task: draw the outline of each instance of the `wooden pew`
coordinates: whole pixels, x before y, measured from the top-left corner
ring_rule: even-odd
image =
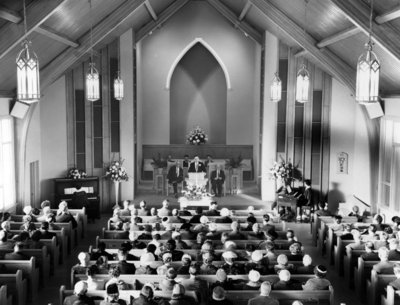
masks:
[[[19,270],[21,271],[24,278],[27,279],[27,286],[26,291],[28,296],[30,300],[35,300],[37,296],[38,292],[39,284],[39,270],[36,266],[36,261],[35,257],[31,257],[30,260],[1,260],[1,264],[5,265],[7,272],[15,273]]]
[[[387,286],[386,289],[386,297],[383,295],[381,298],[381,305],[393,305],[400,304],[400,295],[398,290],[396,290],[391,286]]]
[[[48,250],[50,257],[50,275],[54,275],[54,271],[55,271],[59,263],[60,258],[60,247],[57,243],[57,239],[58,238],[54,237],[51,239],[41,239],[41,243],[42,241],[46,246]]]
[[[346,246],[352,243],[354,243],[354,240],[343,240],[340,236],[336,236],[336,240],[337,240],[336,244],[334,247],[334,253],[333,253],[335,268],[336,272],[340,275],[344,275],[344,267],[343,269],[344,263],[344,258],[346,254]]]
[[[6,285],[8,294],[12,296],[13,305],[26,305],[27,299],[27,279],[23,277],[23,272],[20,270],[16,270],[15,273],[5,274],[0,274],[0,285]]]
[[[46,246],[45,246],[40,249],[25,249],[21,250],[21,253],[27,255],[25,256],[35,258],[36,263],[39,268],[39,275],[40,281],[42,284],[46,282],[49,278],[50,272],[50,257]],[[4,257],[5,254],[13,252],[13,250],[0,250],[0,257]]]
[[[7,285],[4,285],[0,286],[0,304],[8,305],[12,305],[12,295],[7,295]]]
[[[373,305],[378,304],[385,292],[385,289],[391,281],[395,280],[397,278],[392,274],[378,274],[375,270],[371,270],[371,278],[367,280],[367,295],[368,305]]]
[[[119,298],[125,300],[127,304],[131,304],[131,296],[135,298],[139,297],[140,293],[140,290],[119,290]],[[91,290],[87,292],[87,296],[94,297],[105,299],[107,295],[106,290]],[[61,286],[60,289],[60,298],[59,296],[60,305],[63,305],[65,297],[69,296],[73,294],[73,290],[67,290],[65,286]],[[156,290],[153,297],[166,299],[171,300],[171,293],[168,293]],[[195,302],[199,302],[198,301],[197,297],[194,291],[186,291],[185,294],[188,297],[192,298]],[[95,301],[97,305],[101,301]]]
[[[344,267],[344,277],[345,279],[348,283],[348,287],[350,288],[354,288],[354,284],[355,270],[357,269],[358,259],[361,255],[365,253],[365,251],[363,250],[355,250],[346,248],[346,255],[344,258],[344,263],[343,261]]]

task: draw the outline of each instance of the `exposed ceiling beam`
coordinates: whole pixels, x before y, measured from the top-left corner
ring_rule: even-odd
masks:
[[[296,58],[306,56],[308,53],[308,51],[303,49],[304,50],[301,50],[294,54],[294,58],[295,56]]]
[[[370,8],[365,4],[360,1],[352,0],[331,0],[346,16],[352,23],[358,27],[364,32],[368,35],[369,29],[369,20]],[[378,26],[373,26],[373,35],[372,35],[374,42],[382,48],[395,59],[400,62],[400,50],[398,46],[400,45],[400,36],[397,30],[389,24],[383,24]]]
[[[324,39],[317,43],[317,47],[320,48],[322,48],[335,43],[352,36],[360,32],[361,31],[359,27],[354,26],[334,34]]]
[[[79,47],[75,48],[70,47],[60,54],[41,70],[41,87],[45,88],[48,86],[63,74],[67,69],[88,52],[89,52],[92,46],[91,43],[91,39],[93,42],[93,46],[99,43],[106,37],[122,24],[144,4],[145,0],[124,1],[119,7],[112,12],[99,23],[93,27],[92,35],[89,31],[79,39],[80,44]]]
[[[18,13],[7,8],[2,5],[0,5],[0,18],[4,19],[13,23],[19,23],[24,19]]]
[[[160,14],[159,15],[157,21],[152,20],[136,32],[135,36],[136,44],[149,34],[164,23],[170,18],[186,4],[190,1],[188,0],[178,0],[174,2],[169,6]]]
[[[2,90],[0,90],[0,98],[14,98],[16,95],[14,91]]]
[[[207,0],[208,3],[217,10],[220,14],[226,18],[232,23],[233,23],[235,27],[239,29],[247,36],[247,35],[260,45],[263,45],[262,36],[260,33],[250,26],[247,22],[238,20],[238,19],[235,13],[234,13],[227,7],[219,1],[217,0]]]
[[[146,0],[145,3],[146,8],[153,19],[153,20],[157,20],[158,19],[157,15],[151,5],[149,1],[150,0]]]
[[[396,7],[390,11],[387,12],[376,17],[375,20],[378,24],[382,24],[389,21],[396,19],[400,17],[400,6],[398,6]]]
[[[38,1],[32,1],[30,5],[26,8],[27,20],[29,20],[28,24],[27,33],[28,35],[43,23],[53,14],[55,10],[59,8],[67,0],[42,0]],[[9,23],[0,28],[0,60],[11,51],[14,47],[19,46],[25,37],[24,32],[24,27],[23,23],[16,24],[12,23]]]
[[[251,7],[251,5],[252,5],[250,1],[247,1],[241,13],[238,18],[239,21],[242,21],[245,17]]]
[[[36,32],[46,36],[52,39],[62,43],[70,46],[74,48],[76,48],[80,45],[78,43],[59,33],[58,33],[52,29],[49,28],[42,25],[42,26],[36,28],[35,31]]]
[[[294,41],[306,50],[312,59],[334,77],[350,88],[355,93],[355,78],[356,74],[354,69],[330,51],[327,49],[320,49],[315,46],[317,42],[312,36],[307,33],[304,33],[304,30],[281,11],[269,2],[262,0],[250,0],[255,7],[265,16],[292,38]]]

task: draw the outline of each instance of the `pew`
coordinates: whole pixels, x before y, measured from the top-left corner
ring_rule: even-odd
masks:
[[[119,298],[125,300],[127,304],[131,304],[131,297],[136,298],[140,296],[140,290],[119,290]],[[94,297],[104,299],[107,295],[106,290],[91,290],[87,292],[87,296]],[[73,290],[67,290],[65,286],[61,286],[60,289],[60,298],[59,296],[60,305],[63,305],[65,297],[69,296],[73,294]],[[154,297],[156,298],[171,299],[171,293],[161,292],[163,291],[154,290]],[[185,294],[188,297],[192,298],[195,302],[199,302],[198,301],[197,297],[194,291],[186,291]],[[100,304],[100,300],[95,300],[96,304]]]
[[[19,270],[22,272],[24,279],[27,279],[26,290],[26,294],[30,300],[35,300],[37,296],[38,292],[39,278],[39,270],[36,266],[36,261],[35,257],[31,257],[30,260],[1,260],[1,264],[3,264],[6,268],[7,272],[13,273]]]
[[[343,261],[344,267],[344,276],[346,281],[348,281],[348,287],[350,288],[354,288],[354,276],[359,257],[366,252],[363,250],[355,250],[347,248],[346,249],[346,255],[344,258],[344,263]]]
[[[311,221],[311,225],[312,239],[314,246],[317,246],[317,243],[319,235],[319,231],[321,228],[321,222],[328,223],[333,223],[334,217],[332,216],[320,216],[314,213],[313,216],[313,221]],[[347,217],[343,217],[342,221],[345,222],[353,223],[357,222],[357,217],[348,216]]]
[[[398,290],[396,290],[391,286],[387,286],[386,289],[386,297],[383,295],[381,298],[381,305],[393,305],[400,304],[400,295]]]
[[[54,237],[51,239],[41,239],[41,243],[42,241],[46,246],[48,250],[50,257],[50,275],[54,275],[54,272],[56,269],[60,259],[60,247],[57,243],[57,239],[58,238]]]
[[[21,253],[24,254],[29,257],[35,258],[36,263],[39,268],[39,277],[41,281],[42,284],[48,280],[49,279],[50,271],[50,257],[46,246],[45,246],[40,249],[25,249],[21,250]],[[0,250],[0,257],[4,257],[5,254],[13,252],[13,250],[2,250],[4,249]],[[5,260],[1,260],[2,263]]]
[[[12,295],[8,295],[7,292],[7,285],[2,285],[0,288],[0,304],[8,305],[12,305]]]
[[[381,296],[384,295],[384,291],[385,289],[391,281],[395,280],[397,278],[392,274],[378,274],[375,270],[371,270],[371,278],[367,280],[367,295],[368,305],[373,305],[378,304],[381,299]]]
[[[340,275],[344,275],[343,265],[344,267],[344,261],[346,253],[346,246],[352,243],[354,243],[354,240],[343,240],[340,235],[336,237],[337,241],[334,247],[334,253],[333,253],[335,268],[336,272]]]
[[[20,270],[16,270],[15,273],[5,274],[0,274],[0,285],[7,285],[7,293],[12,297],[13,305],[26,305],[27,299],[27,279],[23,278],[23,272]]]

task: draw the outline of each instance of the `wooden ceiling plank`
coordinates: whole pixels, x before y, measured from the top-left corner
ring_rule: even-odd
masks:
[[[250,0],[255,7],[272,22],[290,36],[298,44],[305,49],[313,60],[330,74],[349,88],[355,93],[355,75],[356,77],[355,69],[351,67],[336,55],[327,49],[320,49],[315,46],[317,42],[312,36],[307,33],[286,15],[272,4],[269,2],[262,0]]]
[[[135,0],[133,1],[126,1],[106,17],[99,23],[93,27],[92,35],[88,32],[79,39],[80,45],[76,48],[69,47],[55,58],[41,70],[41,85],[42,89],[46,88],[63,74],[70,67],[78,60],[92,49],[91,40],[91,36],[92,36],[93,46],[99,43],[123,23],[144,4],[145,0]]]
[[[369,33],[369,19],[370,9],[368,5],[359,1],[351,0],[329,0],[333,3],[339,8],[352,23],[358,27],[367,34]],[[400,61],[400,50],[398,47],[400,44],[400,36],[395,28],[389,24],[382,24],[378,26],[374,25],[372,31],[373,31],[372,40],[377,44],[395,59],[395,60]]]
[[[317,43],[317,47],[320,48],[322,48],[335,43],[352,36],[360,32],[361,31],[358,27],[354,26],[334,34],[324,39]]]
[[[306,56],[308,53],[308,51],[303,49],[304,50],[301,50],[294,54],[294,56],[295,58],[302,57]]]
[[[57,9],[64,3],[68,0],[41,0],[39,1],[32,1],[30,5],[26,8],[27,20],[27,35],[28,35],[48,19],[54,12]],[[0,28],[0,60],[25,39],[24,30],[24,26],[22,22],[18,24],[9,23]]]
[[[252,5],[250,1],[247,1],[241,13],[238,18],[239,21],[242,21],[245,17],[251,7],[251,5]]]
[[[190,1],[188,0],[177,0],[167,7],[163,12],[159,14],[157,21],[152,20],[136,32],[135,37],[136,43],[137,43],[147,36],[150,33],[167,21],[170,18],[185,5]]]
[[[375,22],[379,24],[382,24],[398,18],[400,17],[400,6],[398,6],[393,9],[385,13],[380,15],[375,18]]]
[[[146,0],[145,3],[146,8],[153,19],[154,20],[156,21],[158,19],[157,15],[154,10],[149,1],[150,0]]]
[[[247,22],[238,20],[237,16],[227,7],[219,1],[217,0],[207,0],[208,3],[213,7],[223,16],[231,22],[236,27],[241,30],[244,34],[249,36],[251,38],[256,42],[261,45],[263,44],[262,37],[262,35],[256,30],[250,26]]]
[[[0,5],[0,18],[4,19],[10,22],[18,24],[19,23],[23,20],[22,16],[18,13],[5,7],[2,5]]]
[[[76,48],[80,45],[78,43],[59,33],[58,33],[52,29],[44,26],[43,25],[35,29],[35,32],[39,33],[52,39],[72,47],[75,48]]]

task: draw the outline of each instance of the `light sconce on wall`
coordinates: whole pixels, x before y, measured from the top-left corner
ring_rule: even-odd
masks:
[[[300,103],[305,103],[309,101],[309,97],[310,79],[310,75],[304,63],[303,63],[300,69],[297,74],[296,83],[296,101]]]
[[[92,22],[91,20],[90,31],[91,53],[90,59],[89,68],[86,75],[86,94],[87,100],[92,102],[96,101],[100,99],[100,76],[98,71],[95,67],[95,64],[93,60],[93,48],[92,27]],[[90,9],[90,13],[91,13],[92,7],[91,0],[89,0]]]
[[[118,67],[119,67],[118,69],[116,78],[114,80],[114,98],[117,100],[121,101],[124,97],[124,85],[120,75],[120,40],[118,40]]]
[[[270,98],[271,102],[278,102],[281,100],[282,90],[282,82],[278,75],[278,73],[275,73],[274,78],[272,79],[270,91]]]

